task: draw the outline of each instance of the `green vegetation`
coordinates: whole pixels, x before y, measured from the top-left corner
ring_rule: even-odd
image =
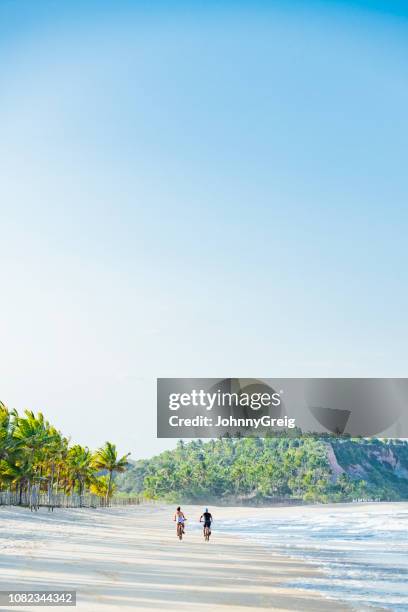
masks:
[[[69,495],[76,494],[81,497],[89,492],[102,498],[107,506],[115,488],[113,478],[115,473],[123,472],[127,467],[127,455],[119,458],[114,444],[108,442],[94,453],[78,444],[70,446],[68,439],[46,421],[41,413],[35,414],[27,409],[22,417],[15,411],[10,411],[0,401],[0,491],[8,491],[16,493],[18,502],[32,505],[33,498],[37,499],[40,494],[47,494],[50,505],[53,498],[59,494]]]
[[[328,436],[278,437],[211,440],[205,443],[197,439],[189,443],[179,442],[174,450],[166,451],[151,459],[130,463],[127,455],[119,458],[114,444],[108,442],[96,452],[77,444],[73,445],[39,413],[26,411],[22,417],[15,411],[10,411],[0,401],[0,490],[12,493],[16,502],[29,504],[41,494],[48,498],[49,503],[59,495],[83,497],[87,492],[96,495],[107,505],[114,493],[118,496],[129,494],[156,500],[187,502],[267,504],[279,501],[295,500],[308,502],[349,501],[355,499],[408,500],[408,441],[398,440],[354,439]]]
[[[98,450],[95,454],[92,464],[94,468],[101,470],[106,470],[108,474],[107,482],[103,481],[106,490],[105,497],[106,504],[108,501],[111,496],[113,481],[113,477],[114,473],[123,473],[127,468],[127,463],[128,455],[118,458],[115,445],[109,442],[106,442],[105,446]]]
[[[306,436],[301,438],[283,437],[260,439],[256,438],[211,440],[205,443],[200,440],[187,443],[179,442],[175,450],[164,452],[150,460],[139,461],[132,465],[127,473],[117,479],[118,488],[129,493],[143,494],[147,498],[176,502],[259,503],[264,504],[287,500],[298,500],[306,502],[349,501],[356,499],[408,500],[408,443],[401,441],[388,441],[327,437]]]

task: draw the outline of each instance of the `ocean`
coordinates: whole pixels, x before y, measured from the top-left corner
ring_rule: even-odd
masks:
[[[371,608],[396,611],[408,611],[408,503],[349,504],[262,509],[253,513],[259,517],[214,522],[214,531],[232,532],[261,543],[274,551],[307,561],[322,570],[321,576],[290,582],[291,586],[317,590],[326,597],[347,601],[358,611]],[[245,508],[244,517],[249,513]]]

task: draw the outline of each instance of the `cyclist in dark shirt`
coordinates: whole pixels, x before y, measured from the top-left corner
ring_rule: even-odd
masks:
[[[208,510],[208,508],[206,508],[200,518],[200,523],[203,522],[204,522],[204,524],[203,528],[204,530],[207,526],[209,530],[211,528],[211,524],[213,520],[213,518],[211,514]]]

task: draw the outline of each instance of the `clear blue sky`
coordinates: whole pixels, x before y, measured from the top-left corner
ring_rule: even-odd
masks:
[[[155,377],[160,376],[407,376],[408,86],[408,10],[406,2],[124,2],[14,2],[3,0],[0,6],[0,185],[1,239],[0,398],[12,407],[39,409],[75,440],[95,447],[109,437],[136,458],[174,444],[155,440]]]

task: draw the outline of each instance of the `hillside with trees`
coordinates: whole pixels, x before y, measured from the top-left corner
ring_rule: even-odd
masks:
[[[301,438],[283,437],[261,439],[257,438],[211,440],[204,443],[200,439],[187,443],[179,442],[176,449],[164,452],[152,459],[135,462],[125,474],[118,477],[118,486],[123,492],[140,494],[149,499],[175,502],[265,504],[288,500],[307,502],[350,501],[358,499],[395,500],[408,499],[408,442],[399,440],[385,441],[374,439],[355,439],[335,437],[319,438],[306,436]]]

